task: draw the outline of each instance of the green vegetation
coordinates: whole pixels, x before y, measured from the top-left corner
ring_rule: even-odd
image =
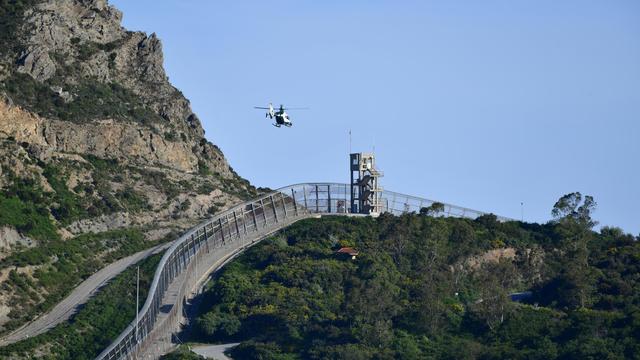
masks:
[[[177,135],[176,131],[172,129],[171,131],[168,131],[164,133],[164,139],[172,142],[177,141],[178,136]]]
[[[199,159],[198,162],[198,171],[199,175],[206,176],[212,175],[212,173],[207,164],[203,160]]]
[[[59,239],[59,235],[56,231],[56,227],[51,218],[49,212],[47,205],[52,200],[50,194],[45,193],[40,186],[30,179],[23,179],[17,180],[10,175],[7,177],[13,184],[0,193],[0,225],[8,225],[16,228],[19,232],[32,238],[38,240],[46,241]]]
[[[97,216],[125,210],[134,213],[148,208],[145,196],[137,193],[132,188],[128,187],[122,191],[112,193],[110,182],[116,182],[121,183],[123,178],[131,169],[120,165],[118,161],[114,159],[105,159],[90,155],[84,155],[84,157],[91,165],[88,170],[92,171],[93,183],[85,186],[84,190],[85,194],[91,195],[95,193],[97,196],[88,206],[87,211],[90,216]]]
[[[129,186],[113,194],[109,181],[116,181],[125,170],[116,160],[102,159],[92,156],[85,156],[90,165],[62,161],[58,161],[47,164],[40,164],[43,169],[43,176],[54,191],[45,192],[39,183],[30,178],[18,178],[9,172],[6,178],[9,184],[0,195],[0,225],[8,225],[14,227],[21,233],[43,243],[60,239],[57,230],[58,225],[66,226],[78,220],[124,210],[133,213],[149,210],[149,205],[146,197]],[[68,173],[71,168],[86,166],[88,171],[92,171],[93,183],[80,183],[72,190],[67,187]],[[171,184],[162,183],[161,191],[169,189]],[[171,188],[170,193],[176,193]]]
[[[112,262],[160,243],[145,241],[142,232],[138,229],[117,230],[96,234],[85,234],[69,240],[58,240],[47,242],[40,246],[17,252],[4,259],[0,260],[0,269],[29,266],[38,266],[32,277],[12,270],[10,278],[1,285],[1,290],[14,293],[11,301],[13,311],[8,315],[12,319],[4,326],[9,329],[15,328],[33,317],[50,309],[72,291],[72,289],[96,271]],[[44,298],[37,294],[47,294]]]
[[[181,189],[175,183],[168,179],[165,173],[156,170],[152,170],[141,168],[136,170],[141,176],[142,180],[149,185],[153,186],[157,189],[165,194],[169,200],[173,199],[179,195]]]
[[[160,360],[205,360],[205,358],[194,353],[194,352],[190,351],[188,347],[184,345],[180,345],[176,350],[168,354],[161,357]]]
[[[258,194],[258,189],[251,185],[249,181],[240,177],[232,170],[233,178],[226,178],[217,173],[212,174],[216,180],[220,181],[223,189],[228,193],[236,196],[241,199],[246,200],[250,199],[254,197]]]
[[[87,212],[85,208],[85,201],[80,197],[68,189],[66,182],[67,179],[62,174],[58,167],[50,164],[44,167],[43,174],[54,191],[54,195],[51,202],[56,205],[51,207],[51,212],[54,217],[64,225],[68,225],[74,221],[87,217]]]
[[[198,194],[209,194],[213,191],[215,190],[215,186],[210,182],[209,181],[205,181],[198,186],[197,191]]]
[[[71,44],[75,46],[75,47],[78,52],[78,58],[83,61],[89,60],[93,56],[97,53],[101,51],[112,54],[109,55],[115,55],[115,53],[111,53],[115,49],[120,47],[125,41],[124,39],[120,39],[104,44],[99,43],[91,41],[84,41],[79,38],[71,38]],[[115,57],[111,60],[111,61],[115,60]]]
[[[51,86],[62,85],[56,78],[40,83],[28,75],[19,73],[15,73],[3,81],[2,87],[16,103],[42,116],[77,122],[105,118],[111,118],[119,120],[130,120],[147,125],[163,120],[160,116],[148,108],[137,95],[117,83],[103,83],[93,79],[84,79],[76,85],[64,86],[65,90],[73,94],[74,98],[71,102],[66,102],[51,90]]]
[[[16,53],[20,51],[20,44],[17,40],[16,33],[23,17],[24,11],[36,4],[39,0],[0,0],[0,53],[4,54],[8,52],[14,52]]]
[[[0,225],[8,225],[16,228],[19,232],[37,240],[43,240],[58,239],[59,237],[56,231],[56,228],[49,217],[47,209],[24,201],[18,197],[0,194]]]
[[[280,234],[251,249],[224,268],[203,295],[201,313],[190,332],[193,341],[226,343],[237,341],[243,342],[230,352],[234,359],[542,359],[603,359],[638,358],[640,347],[640,246],[638,239],[617,229],[604,228],[598,233],[591,230],[594,199],[575,193],[558,202],[554,208],[555,221],[544,225],[514,222],[500,223],[492,214],[473,220],[431,217],[427,215],[440,207],[398,217],[383,215],[376,219],[330,217],[301,221]],[[340,257],[334,252],[342,246],[353,246],[360,252],[356,260]],[[509,293],[532,290],[532,297],[525,303],[510,301]],[[506,248],[512,249],[511,255],[496,256]]]
[[[0,348],[0,358],[10,357],[33,358],[38,351],[48,355],[43,358],[60,360],[67,359],[72,360],[93,359],[115,339],[135,317],[136,291],[136,267],[132,266],[115,278],[101,290],[97,295],[90,299],[84,307],[67,322],[61,324],[44,334],[4,347]],[[161,258],[162,254],[157,254],[140,262],[140,299],[145,299],[157,265]],[[139,307],[143,306],[143,300]]]
[[[146,210],[151,210],[145,195],[135,191],[130,187],[126,187],[126,188],[116,193],[116,197],[125,209],[129,212],[134,213]]]
[[[198,160],[198,172],[202,177],[211,176],[221,183],[223,189],[228,193],[236,196],[241,199],[247,200],[257,195],[258,193],[257,189],[251,185],[249,181],[240,177],[231,169],[233,176],[229,178],[222,176],[220,173],[214,172],[210,169],[206,162],[202,160]],[[207,190],[212,188],[210,183],[203,183],[197,190],[198,193],[208,193]]]

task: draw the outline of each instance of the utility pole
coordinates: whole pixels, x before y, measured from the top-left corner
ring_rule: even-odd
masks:
[[[523,217],[524,219],[524,204],[525,203],[521,202],[521,222],[524,222]]]

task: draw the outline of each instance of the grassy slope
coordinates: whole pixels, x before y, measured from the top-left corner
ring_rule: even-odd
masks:
[[[30,339],[16,343],[0,349],[0,358],[22,358],[27,359],[36,358],[59,359],[93,359],[105,348],[125,329],[135,316],[136,266],[132,266],[109,283],[75,315],[69,321],[59,325],[48,332]],[[163,254],[157,254],[140,262],[140,298],[145,299],[156,267]],[[140,306],[145,302],[141,301]]]
[[[80,283],[101,268],[114,261],[150,247],[162,241],[154,242],[145,241],[141,231],[137,229],[125,229],[96,234],[86,234],[66,241],[58,240],[51,241],[43,245],[18,252],[0,261],[0,269],[6,269],[28,265],[37,266],[32,276],[12,270],[9,273],[9,278],[0,285],[0,289],[13,294],[10,303],[12,311],[9,315],[12,319],[5,326],[6,331],[17,327],[39,314],[46,312],[66,296]]]

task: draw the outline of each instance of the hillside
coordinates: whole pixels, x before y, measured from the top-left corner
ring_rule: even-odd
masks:
[[[256,189],[234,172],[218,147],[206,139],[200,121],[181,92],[170,84],[163,67],[162,44],[156,36],[124,29],[121,25],[122,14],[104,0],[19,0],[0,2],[0,288],[0,332],[13,328],[50,307],[84,278],[107,263],[160,242],[172,239],[180,232],[220,209],[256,194]]]
[[[594,233],[580,215],[566,215],[549,224],[498,223],[491,215],[474,220],[432,217],[427,215],[408,214],[398,217],[383,214],[379,219],[332,217],[302,221],[252,249],[222,270],[199,300],[198,316],[182,337],[197,342],[227,343],[242,342],[231,352],[234,359],[607,359],[637,358],[640,352],[640,246],[638,239],[617,229],[606,228]],[[522,302],[510,301],[509,293],[531,291],[532,297]],[[359,253],[355,259],[335,253],[342,246],[354,247]],[[189,358],[175,353],[172,358]]]

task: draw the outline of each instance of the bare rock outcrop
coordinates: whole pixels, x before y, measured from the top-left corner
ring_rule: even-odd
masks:
[[[40,3],[26,12],[21,32],[24,49],[13,60],[15,65],[10,65],[11,57],[7,61],[7,66],[13,66],[15,72],[29,75],[38,82],[48,85],[52,95],[71,105],[86,90],[78,85],[93,82],[121,86],[139,98],[142,107],[149,109],[156,117],[145,115],[144,127],[129,123],[122,125],[113,119],[99,117],[85,118],[76,115],[76,122],[80,121],[86,125],[79,129],[73,124],[65,126],[59,122],[40,122],[41,139],[45,140],[54,147],[67,147],[61,151],[90,152],[98,156],[113,154],[118,157],[129,157],[193,172],[199,161],[225,177],[234,177],[222,153],[204,137],[204,131],[198,118],[191,109],[189,102],[182,93],[170,84],[163,67],[162,44],[155,34],[128,31],[121,26],[122,13],[104,0],[49,0]],[[18,102],[25,110],[43,113],[43,110],[18,98]],[[122,139],[118,146],[113,146],[116,138]],[[57,113],[55,109],[45,109],[50,113]],[[33,127],[33,123],[26,123],[25,127]],[[47,120],[57,120],[48,115]]]
[[[33,211],[51,210],[50,218],[63,238],[89,232],[155,224],[183,228],[209,215],[212,210],[224,207],[254,193],[256,189],[232,170],[220,149],[205,138],[201,121],[191,108],[189,100],[169,82],[163,66],[162,43],[155,34],[129,31],[122,27],[122,13],[105,0],[40,0],[25,10],[13,35],[14,44],[1,44],[0,62],[0,189],[17,198],[26,191],[23,187],[46,194],[38,198],[49,200],[50,204],[36,204]],[[64,209],[72,205],[78,209]]]
[[[47,51],[41,48],[36,48],[23,54],[17,61],[18,65],[17,71],[21,73],[25,73],[30,75],[37,80],[42,81],[48,80],[50,78],[55,74],[56,70],[55,63],[51,59]]]
[[[9,253],[13,248],[17,246],[30,247],[36,244],[33,240],[20,234],[14,229],[5,225],[0,228],[0,259],[4,258],[4,255]]]
[[[114,158],[126,163],[132,163],[142,165],[148,164],[156,166],[163,166],[187,172],[197,172],[199,159],[188,144],[180,141],[168,141],[153,131],[143,126],[119,122],[109,119],[88,123],[80,127],[65,121],[45,119],[16,107],[11,107],[0,101],[0,137],[10,137],[19,142],[25,142],[35,146],[58,152],[89,154],[103,158]],[[215,167],[214,170],[223,172],[229,170],[224,167]],[[218,156],[216,164],[224,164],[224,159]],[[211,154],[212,157],[219,154]]]

